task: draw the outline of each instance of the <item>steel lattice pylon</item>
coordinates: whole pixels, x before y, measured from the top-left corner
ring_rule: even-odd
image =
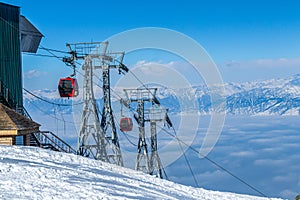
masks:
[[[93,43],[85,43],[67,44],[71,55],[70,59],[65,57],[64,61],[76,68],[75,60],[81,59],[84,60],[83,68],[84,72],[83,95],[83,100],[84,104],[83,106],[82,117],[78,139],[78,145],[77,154],[84,156],[93,156],[95,159],[123,166],[122,156],[115,124],[111,106],[110,93],[110,83],[109,70],[112,68],[117,68],[121,72],[128,72],[128,68],[122,64],[124,54],[123,52],[113,53],[106,53],[108,42],[97,42]],[[100,113],[95,98],[93,86],[94,82],[93,80],[94,70],[102,68],[103,88],[103,108],[100,120]]]
[[[130,103],[137,103],[137,106],[135,118],[138,124],[139,134],[136,162],[135,169],[139,171],[143,171],[148,174],[155,175],[160,178],[163,178],[162,171],[162,164],[160,159],[158,155],[157,146],[157,138],[156,123],[164,121],[166,118],[166,111],[159,106],[155,109],[155,104],[159,103],[155,96],[156,94],[157,88],[144,88],[140,89],[124,89],[126,96],[127,100],[121,102],[127,107],[130,107]],[[151,142],[151,154],[149,160],[149,154],[146,140],[145,127],[145,122],[150,122]],[[152,104],[151,109],[145,109],[145,105],[148,101]]]
[[[106,132],[106,135],[111,142],[111,149],[107,149],[112,151],[108,156],[109,161],[110,163],[114,162],[118,165],[123,166],[123,162],[122,158],[121,153],[116,127],[113,115],[111,104],[110,83],[110,73],[109,73],[111,68],[115,68],[118,66],[116,65],[107,65],[109,66],[104,66],[102,67],[103,89],[103,96],[104,104],[102,112],[101,127],[104,132]]]
[[[162,168],[162,164],[160,158],[158,154],[157,143],[157,130],[156,128],[157,122],[161,122],[165,120],[167,111],[159,106],[158,107],[152,106],[152,108],[148,110],[148,121],[150,121],[151,142],[151,148],[150,167],[150,174],[152,175],[156,175],[160,178],[163,178]]]
[[[92,59],[86,56],[85,61],[83,68],[84,72],[83,99],[84,103],[80,128],[78,140],[78,154],[85,156],[90,156],[91,153],[95,159],[104,161],[109,162],[108,156],[107,154],[106,147],[109,142],[105,136],[105,132],[103,130],[100,125],[100,121],[99,114],[94,94],[93,87],[93,70]]]

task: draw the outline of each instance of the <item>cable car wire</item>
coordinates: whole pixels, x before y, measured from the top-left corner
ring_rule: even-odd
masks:
[[[47,52],[51,51],[60,53],[69,54],[69,52],[65,51],[58,50],[54,49],[48,48],[42,46],[40,47],[39,48],[39,49],[49,51]]]
[[[123,134],[130,144],[131,144],[136,147],[137,145],[131,141],[128,137],[126,132],[122,131],[119,124],[117,122],[116,125],[120,131],[122,134],[123,132]],[[113,115],[115,121],[117,121],[115,115]]]
[[[60,61],[62,57],[60,57],[56,56],[56,55],[50,51],[53,51],[61,53],[65,53],[67,52],[52,49],[46,48],[41,45],[40,45],[41,47],[39,48],[47,51],[53,56],[49,56],[41,54],[26,54],[29,55],[39,56],[50,57],[54,57],[59,59]],[[23,88],[23,90],[24,90],[33,96],[43,101],[53,105],[62,106],[71,106],[73,105],[65,104],[56,104],[58,103],[51,102],[40,97],[34,94],[27,90],[28,89]],[[153,96],[154,96],[151,92],[134,73],[130,71],[139,82],[142,83],[143,86],[148,89]],[[13,25],[6,20],[1,17],[0,18],[1,19],[7,23],[11,26],[16,29]],[[98,86],[102,88],[102,87],[98,85]],[[119,94],[118,97],[120,98]],[[79,71],[77,70],[76,70],[77,72]],[[101,80],[100,78],[99,80]],[[165,174],[165,171],[164,172]]]
[[[60,57],[54,54],[52,51],[56,52],[65,53],[70,53],[68,52],[62,51],[44,47],[41,44],[39,48],[40,49],[47,51],[47,52],[52,55],[37,54],[25,53],[27,55],[36,56],[47,57],[56,58],[62,61],[62,58],[64,58],[64,57]],[[110,88],[113,94],[112,95],[118,99],[122,99],[122,97],[115,91],[111,88]],[[84,78],[84,74],[82,74],[79,70],[75,69],[76,73],[77,73],[83,76]],[[100,77],[96,76],[98,75],[92,74],[101,82],[103,82]],[[101,88],[103,87],[101,86],[94,81],[93,82],[94,84]],[[78,65],[82,65],[82,63],[75,61]],[[72,68],[72,66],[68,65],[66,66],[68,66]]]
[[[120,133],[124,133],[123,134],[129,143],[135,147],[137,147],[137,145],[131,141],[128,137],[126,133],[120,130],[122,132]]]
[[[62,58],[64,57],[60,57],[51,55],[40,54],[34,53],[23,52],[24,55],[34,56],[43,57],[58,58]]]
[[[206,156],[200,155],[204,158],[213,164],[227,173],[242,183],[247,186],[261,195],[265,197],[269,197],[268,196],[248,183],[244,180],[223,167],[219,164],[208,157]],[[186,145],[187,147],[199,155],[200,152],[198,151],[194,148],[184,142],[177,137],[175,128],[173,126],[173,130],[175,134],[175,135],[172,134],[165,129],[166,128],[161,127],[166,133],[178,140],[179,143],[182,144]],[[147,89],[154,97],[154,95],[150,89],[137,77],[137,75],[130,70],[129,71],[136,80],[141,83],[144,88]],[[189,163],[185,154],[183,153],[189,167],[193,176],[195,182],[198,186],[198,183],[196,179],[195,180],[195,176],[191,169],[191,165]],[[47,48],[41,47],[47,51],[55,57],[59,59],[61,58],[57,56],[50,51],[52,50]],[[120,100],[122,99],[120,95],[118,95],[115,91],[111,89],[118,97]],[[133,112],[133,107],[132,109],[128,109],[132,112]],[[180,144],[180,149],[181,148],[183,152],[183,149],[181,145]],[[97,84],[100,88],[103,88]],[[99,80],[102,80],[99,78],[98,76]]]
[[[181,143],[178,139],[178,137],[176,137],[178,143],[181,151],[187,164],[191,174],[197,187],[199,187],[199,185],[195,175],[193,171],[190,163],[186,155],[185,151],[184,151]]]
[[[61,53],[65,53],[65,52],[48,48],[42,47],[42,45],[40,49],[46,50],[47,52],[51,54],[51,56],[43,55],[42,54],[38,56],[52,57],[56,58],[60,60],[64,57],[62,57],[56,56],[52,51]],[[59,104],[52,102],[49,101],[37,96],[25,89],[24,89],[25,91],[39,99],[48,103],[59,106],[71,106],[67,104]],[[127,140],[130,144],[136,147],[137,145],[130,140],[125,132],[121,131]],[[123,98],[116,92],[111,88],[109,89],[111,90],[113,94],[114,92],[113,96],[120,100]],[[84,76],[83,74],[76,69],[74,70],[80,74],[80,75]],[[101,88],[103,87],[93,81],[94,84]],[[99,77],[94,74],[95,77],[102,82],[103,82]],[[102,115],[101,111],[99,110],[99,106],[97,106],[97,108],[98,112]],[[163,166],[162,166],[165,176],[168,177],[165,171]],[[78,64],[80,65],[82,64],[77,61],[74,61]],[[57,119],[57,117],[53,117],[56,119]],[[33,54],[28,54],[31,55],[35,55]],[[132,107],[131,110],[132,111],[133,111]],[[117,120],[115,119],[114,119],[115,121]],[[152,92],[151,94],[153,95]],[[67,66],[69,66],[68,64]],[[71,65],[70,67],[72,67]]]
[[[40,46],[39,48],[45,50],[54,57],[58,58],[60,61],[62,57],[60,57],[56,55],[53,53],[52,54],[52,50],[48,48],[46,48],[41,45]],[[57,51],[58,51],[58,50],[57,49]]]
[[[53,105],[60,106],[71,106],[83,104],[83,102],[76,103],[72,104],[64,104],[52,102],[45,99],[41,97],[34,94],[28,90],[24,88],[22,89],[31,95],[40,100],[48,103]]]
[[[248,183],[244,180],[240,178],[236,175],[231,172],[219,164],[208,157],[206,156],[200,155],[210,162],[230,175],[253,190],[263,196],[268,198],[268,196]],[[161,127],[159,127],[171,136],[178,140],[178,142],[180,142],[185,145],[189,148],[195,152],[199,155],[201,153],[194,148],[184,142],[177,137],[175,128],[172,126],[175,135],[170,134],[165,128]],[[154,93],[153,95],[152,92],[131,70],[129,72],[140,82],[145,89],[147,89],[154,97]],[[194,181],[198,186],[197,181],[195,177],[193,171],[192,173],[191,167],[187,159],[185,154],[183,154],[186,160],[191,172],[193,175]],[[182,150],[183,150],[181,145],[180,145]]]
[[[65,122],[64,115],[62,111],[61,106],[58,106],[59,112],[61,116],[63,123],[64,130],[64,134],[66,134],[66,127]]]
[[[214,165],[222,170],[245,185],[254,191],[265,197],[269,198],[270,199],[268,196],[241,178],[234,174],[230,171],[227,169],[223,167],[215,161],[210,158],[207,156],[201,155],[199,151],[182,140],[177,136],[175,128],[173,127],[174,134],[171,133],[163,127],[159,127],[159,128],[172,137],[176,139],[182,144],[188,147],[188,148],[204,158]]]
[[[261,195],[265,197],[269,197],[268,196],[248,183],[244,180],[240,178],[236,175],[231,172],[219,164],[208,157],[206,156],[200,155],[210,162],[230,175],[253,190]],[[200,153],[199,151],[187,144],[183,141],[178,138],[176,132],[175,128],[172,126],[175,135],[172,134],[168,132],[165,128],[161,127],[160,128],[173,137],[179,142],[182,144],[186,145],[189,148],[195,152],[199,155]],[[142,84],[142,86],[146,89],[153,95],[151,91],[132,71],[128,71]],[[192,173],[191,167],[187,159],[185,154],[183,154],[185,158],[190,169],[196,184],[198,185],[193,172]],[[181,145],[180,145],[182,150],[183,150]]]
[[[33,106],[40,111],[46,115],[47,115],[54,119],[58,120],[62,120],[63,119],[57,118],[57,117],[50,114],[40,108],[39,106],[35,105],[35,103],[34,102],[29,100],[31,106],[32,105]],[[66,123],[75,124],[74,122],[70,121],[65,121]]]

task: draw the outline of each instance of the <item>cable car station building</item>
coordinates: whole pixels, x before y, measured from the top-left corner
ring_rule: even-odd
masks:
[[[16,137],[22,137],[24,145],[29,145],[30,134],[39,130],[39,124],[32,121],[32,120],[25,116],[26,112],[23,106],[22,77],[21,52],[27,52],[36,53],[38,47],[41,39],[43,36],[25,17],[20,15],[20,8],[18,7],[6,4],[0,2],[0,144],[12,145],[16,144]]]

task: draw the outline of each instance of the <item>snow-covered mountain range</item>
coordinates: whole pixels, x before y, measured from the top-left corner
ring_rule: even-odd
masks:
[[[159,88],[157,94],[162,104],[170,109],[170,112],[191,112],[196,110],[202,114],[211,114],[211,112],[226,112],[227,114],[240,115],[300,115],[300,74],[298,74],[288,78],[274,79],[263,81],[257,81],[242,83],[226,83],[221,86],[214,86],[209,88],[205,85],[199,85],[188,88]],[[60,99],[57,90],[35,90],[33,93],[49,101],[57,103],[70,103],[72,100]],[[30,104],[34,103],[39,107],[41,103],[40,100],[25,92],[24,93],[24,102],[25,108],[29,107],[35,109]],[[121,95],[122,91],[123,90],[114,88],[115,92]],[[119,102],[114,98],[114,105],[118,106]],[[79,98],[76,99],[72,102],[80,102]],[[65,112],[70,112],[70,110],[65,110]]]
[[[129,169],[75,155],[51,151],[33,147],[7,146],[0,146],[0,199],[86,199],[181,199],[198,199],[213,200],[217,199],[230,200],[262,200],[271,198],[265,198],[224,192],[210,191],[200,188],[195,188],[178,184],[164,180]]]

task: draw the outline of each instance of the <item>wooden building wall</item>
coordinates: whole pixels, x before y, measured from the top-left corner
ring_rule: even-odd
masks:
[[[20,31],[19,27],[20,17],[20,8],[15,6],[7,5],[9,4],[0,3],[0,83],[0,96],[5,97],[4,99],[8,98],[8,102],[10,107],[14,109],[23,108],[22,83],[22,71],[21,60],[20,37]]]
[[[16,137],[14,136],[9,136],[5,137],[0,137],[0,144],[3,145],[15,145],[16,143]]]

